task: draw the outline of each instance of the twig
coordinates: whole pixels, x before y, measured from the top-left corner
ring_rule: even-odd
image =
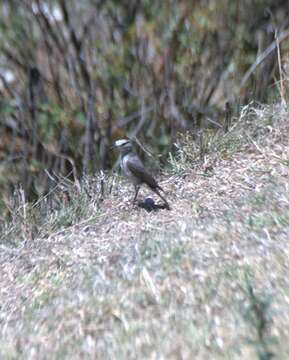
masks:
[[[225,105],[225,121],[224,132],[227,133],[229,129],[231,120],[231,110],[230,103],[227,101]]]
[[[282,71],[281,60],[280,43],[278,35],[276,30],[275,35],[275,37],[277,46],[277,50],[278,64],[280,80],[280,94],[282,105],[285,106],[286,104],[285,98],[285,94],[284,81]]]
[[[154,158],[155,156],[154,154],[145,148],[137,137],[133,137],[133,138],[130,139],[134,141],[138,144],[138,145],[149,157]]]
[[[251,66],[245,74],[243,78],[239,87],[238,92],[242,89],[250,77],[255,71],[256,69],[267,57],[277,46],[277,42],[276,40],[273,42],[258,56],[256,60]],[[289,36],[289,29],[287,30],[282,32],[279,37],[279,44]]]
[[[131,122],[137,118],[141,115],[141,113],[145,114],[151,112],[154,108],[154,106],[149,106],[149,107],[142,109],[140,109],[125,117],[123,117],[117,120],[115,128],[119,128],[123,127],[127,125]],[[114,128],[113,131],[115,130]]]
[[[54,192],[56,188],[60,186],[62,182],[64,182],[66,178],[67,178],[71,175],[72,171],[63,179],[63,180],[56,184],[56,186],[51,189],[48,193],[38,199],[39,200],[35,202],[31,207],[31,209],[35,208],[38,204],[48,197],[50,194]]]
[[[252,138],[249,134],[246,134],[248,138],[256,148],[262,155],[266,156],[265,152],[261,149],[258,145]]]

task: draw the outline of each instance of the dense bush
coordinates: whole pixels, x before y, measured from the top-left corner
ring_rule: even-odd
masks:
[[[51,179],[43,171],[77,177],[84,171],[89,172],[112,167],[113,160],[109,147],[113,139],[122,136],[136,136],[150,144],[160,152],[167,152],[178,131],[203,128],[209,124],[222,126],[224,103],[237,104],[253,96],[263,101],[275,91],[278,86],[271,86],[279,76],[277,60],[277,47],[273,44],[276,32],[284,47],[288,22],[287,1],[281,0],[201,0],[197,1],[113,0],[57,0],[48,2],[25,0],[1,0],[1,11],[0,26],[1,30],[0,43],[1,96],[0,183],[1,190],[10,191],[20,182],[29,198],[49,190]],[[272,50],[260,65],[245,73],[256,60],[273,43]]]

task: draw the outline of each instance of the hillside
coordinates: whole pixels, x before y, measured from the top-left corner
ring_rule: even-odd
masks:
[[[12,222],[2,229],[0,259],[0,288],[1,293],[0,322],[1,326],[0,357],[6,359],[75,359],[79,358],[122,359],[268,359],[274,355],[279,359],[289,358],[288,340],[289,336],[289,198],[288,194],[289,158],[289,133],[288,110],[277,106],[245,106],[227,134],[204,135],[204,147],[201,159],[197,155],[199,150],[189,133],[180,140],[179,151],[164,170],[160,182],[166,191],[172,211],[161,210],[149,213],[131,205],[132,188],[122,177],[104,175],[81,185],[81,189],[70,188],[68,200],[60,207],[44,211],[47,199],[33,206],[19,205]],[[140,194],[153,196],[147,191],[142,190]]]

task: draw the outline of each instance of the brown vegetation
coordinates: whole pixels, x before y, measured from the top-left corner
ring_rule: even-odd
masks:
[[[11,194],[20,183],[29,201],[51,190],[53,183],[46,173],[67,176],[75,180],[80,178],[83,174],[111,168],[114,160],[109,149],[112,139],[129,135],[151,144],[152,148],[166,156],[179,131],[212,127],[222,127],[225,103],[229,102],[233,110],[248,99],[266,100],[276,93],[276,79],[285,79],[277,65],[278,55],[284,65],[288,39],[288,4],[286,0],[214,1],[119,1],[111,0],[63,1],[0,0],[0,7],[2,12],[0,24],[1,28],[0,49],[1,53],[0,152],[1,159],[0,186],[2,193]],[[4,75],[9,71],[15,79],[10,83]],[[286,97],[286,88],[281,82],[282,96]]]

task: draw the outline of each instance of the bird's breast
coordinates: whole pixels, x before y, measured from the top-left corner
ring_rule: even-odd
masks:
[[[130,155],[128,154],[124,156],[123,157],[121,161],[121,167],[124,174],[127,177],[134,183],[136,184],[140,183],[139,179],[135,176],[129,168],[128,163],[130,160]]]
[[[126,156],[123,156],[121,163],[122,170],[125,176],[126,175],[128,177],[134,176],[133,175],[129,169],[128,164],[129,159],[129,155],[124,155]]]

